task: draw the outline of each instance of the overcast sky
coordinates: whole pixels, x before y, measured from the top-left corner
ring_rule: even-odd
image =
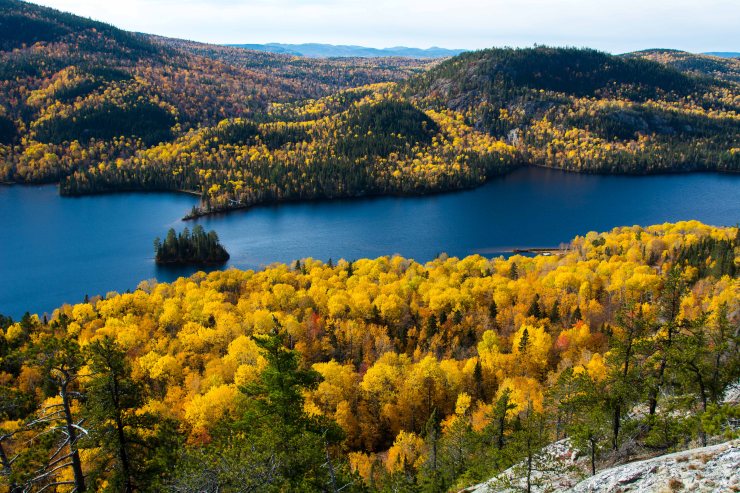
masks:
[[[40,0],[35,2],[113,24],[124,29],[212,43],[263,43],[268,42],[353,44],[377,47],[404,46],[423,47],[435,46],[472,49],[496,46],[529,46],[536,44],[586,46],[616,53],[656,47],[673,48],[696,52],[709,51],[740,51],[740,0]]]

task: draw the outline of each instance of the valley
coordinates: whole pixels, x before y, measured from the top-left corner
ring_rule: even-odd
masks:
[[[95,5],[93,19],[18,0],[0,2],[0,493],[406,493],[602,491],[732,491],[740,487],[738,444],[740,413],[740,60],[728,51],[737,36],[721,29],[739,10],[729,2],[711,6],[598,6],[579,0],[510,6],[437,0],[384,3],[311,0],[284,2],[198,0]],[[43,0],[82,13],[91,2]],[[708,54],[653,48],[653,39]],[[477,50],[418,49],[405,46],[467,46]],[[691,28],[671,23],[692,11]],[[245,43],[273,38],[297,43]]]

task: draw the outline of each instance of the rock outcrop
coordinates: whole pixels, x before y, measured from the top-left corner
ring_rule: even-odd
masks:
[[[717,492],[740,492],[740,440],[665,455],[612,467],[599,472],[594,476],[582,479],[587,469],[587,459],[580,457],[571,449],[567,440],[561,440],[544,448],[537,461],[537,468],[530,477],[532,493],[562,492],[567,493],[662,493],[685,491],[694,493]],[[459,493],[509,493],[526,491],[526,476],[523,464],[518,464],[483,483],[468,488]]]
[[[602,471],[576,485],[570,491],[574,493],[619,492],[637,492],[641,493],[690,491],[694,493],[705,492],[740,492],[740,439],[726,443],[702,448],[698,448],[614,467]]]

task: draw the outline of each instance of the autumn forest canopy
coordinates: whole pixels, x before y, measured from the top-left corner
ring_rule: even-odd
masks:
[[[596,467],[632,455],[674,450],[694,442],[705,443],[733,433],[726,420],[737,417],[737,407],[723,403],[725,391],[740,377],[737,274],[740,246],[737,228],[714,228],[694,221],[647,227],[625,227],[575,238],[560,255],[487,259],[477,255],[461,259],[442,256],[424,265],[398,256],[333,264],[309,259],[256,271],[228,270],[182,278],[170,284],[143,281],[134,292],[90,298],[86,303],[62,306],[47,320],[29,314],[19,321],[0,319],[0,450],[5,470],[0,480],[13,491],[38,491],[47,485],[75,485],[77,491],[397,491],[456,491],[534,455],[543,445],[566,436]]]

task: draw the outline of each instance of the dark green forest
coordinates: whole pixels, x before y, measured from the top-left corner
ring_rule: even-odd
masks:
[[[177,234],[174,229],[170,229],[163,242],[159,237],[154,240],[155,259],[158,264],[217,264],[224,263],[229,259],[229,255],[225,249],[220,243],[217,233],[213,231],[206,233],[202,226],[196,225],[191,233],[187,227],[181,233]]]

